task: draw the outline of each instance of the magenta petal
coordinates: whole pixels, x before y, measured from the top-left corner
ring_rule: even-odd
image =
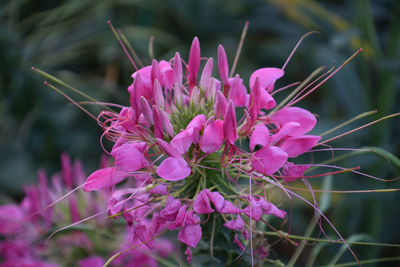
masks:
[[[262,198],[260,199],[261,205],[261,206],[263,209],[265,214],[270,214],[280,218],[284,218],[286,216],[286,212],[277,208],[276,206],[269,202],[268,202]]]
[[[277,142],[286,137],[289,136],[296,130],[300,127],[300,124],[296,122],[289,122],[285,124],[280,128],[279,132],[271,136],[271,143],[273,143]]]
[[[269,135],[269,131],[267,127],[263,124],[258,124],[254,129],[254,130],[250,138],[250,148],[253,152],[256,145],[260,145],[263,147],[269,144],[270,140]]]
[[[277,122],[282,126],[289,122],[296,122],[300,124],[300,127],[291,133],[291,136],[297,136],[302,135],[312,130],[316,124],[316,119],[314,115],[307,110],[296,107],[287,107],[280,110],[271,116],[271,119]]]
[[[292,181],[297,179],[303,177],[304,173],[310,166],[311,165],[296,165],[290,162],[287,162],[284,167],[283,170],[283,175],[286,177],[295,177],[293,178],[284,178],[284,181]]]
[[[131,172],[136,171],[146,166],[148,166],[148,163],[142,152],[138,150],[135,144],[131,143],[127,143],[120,146],[116,152],[115,159],[115,164],[118,171]]]
[[[220,212],[224,205],[224,202],[225,200],[222,195],[218,192],[210,192],[207,188],[207,192],[206,190],[209,199],[213,204],[217,211]]]
[[[163,60],[162,59],[159,63],[159,68],[161,73],[162,79],[162,85],[166,88],[171,89],[174,83],[174,72],[171,66],[167,61]]]
[[[268,110],[273,108],[276,106],[276,102],[274,98],[265,90],[261,90],[260,93],[260,109],[266,109]]]
[[[269,93],[270,92],[274,89],[273,88],[275,81],[282,77],[284,75],[284,71],[282,69],[276,68],[261,68],[252,73],[251,77],[250,78],[250,87],[252,88],[255,82],[256,78],[259,78],[260,86],[262,89],[266,89]]]
[[[208,153],[212,153],[218,150],[221,146],[223,142],[224,134],[223,125],[223,121],[221,120],[217,120],[206,126],[203,135],[202,140],[200,144],[200,148],[203,152]]]
[[[261,173],[266,175],[270,175],[274,173],[282,167],[285,163],[288,157],[287,153],[282,149],[278,147],[274,146],[267,146],[257,151],[253,156],[252,163],[253,168],[257,171]]]
[[[202,130],[203,127],[206,121],[207,120],[205,115],[204,114],[200,114],[196,116],[190,121],[186,128],[187,130],[191,128],[196,128],[200,130]]]
[[[168,195],[167,188],[167,186],[163,184],[158,184],[158,185],[150,190],[149,189],[149,193],[153,194]]]
[[[208,189],[204,189],[197,195],[195,200],[193,204],[193,208],[196,213],[201,214],[208,214],[214,212],[214,209],[211,208],[209,196],[208,195],[209,191]]]
[[[232,230],[238,230],[242,229],[245,225],[245,224],[241,216],[238,214],[236,219],[229,221],[224,224],[224,226]]]
[[[189,176],[191,172],[190,168],[185,160],[181,158],[177,158],[169,157],[163,161],[157,169],[156,173],[161,177],[169,181],[176,181],[181,180]]]
[[[23,228],[22,228],[24,220],[24,213],[22,209],[18,206],[14,204],[6,204],[1,206],[0,207],[0,234],[3,235],[10,235],[19,233]]]
[[[229,94],[228,95],[228,99],[233,101],[236,106],[244,106],[247,104],[248,100],[248,96],[246,87],[244,86],[243,81],[239,76],[238,74],[233,78],[228,79],[228,82],[230,86]]]
[[[186,153],[189,149],[192,144],[193,140],[193,128],[190,128],[190,130],[184,130],[177,134],[171,141],[171,145],[174,147],[182,154]]]
[[[177,51],[174,58],[173,66],[174,80],[174,82],[177,84],[182,84],[183,75],[182,66],[182,61],[179,53]]]
[[[178,235],[179,242],[180,241],[191,247],[196,247],[201,238],[202,234],[201,226],[198,224],[195,225],[183,226],[179,232]]]
[[[102,189],[111,186],[120,182],[127,176],[125,172],[117,171],[117,169],[113,167],[107,167],[109,168],[100,169],[91,174],[87,179],[84,185],[84,191],[90,191]]]
[[[281,145],[280,147],[284,150],[285,150],[288,155],[288,157],[296,157],[302,154],[310,149],[317,144],[321,137],[319,136],[307,135],[303,135],[305,136],[297,136],[286,139]]]

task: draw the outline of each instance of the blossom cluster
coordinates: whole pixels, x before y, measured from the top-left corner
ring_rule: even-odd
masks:
[[[125,226],[118,229],[113,226],[118,233],[111,238],[108,232],[111,226],[110,221],[104,216],[95,216],[93,220],[86,220],[96,214],[104,214],[103,210],[110,196],[110,191],[104,190],[95,194],[76,191],[71,195],[71,191],[83,183],[86,176],[84,172],[80,161],[71,162],[70,158],[65,153],[61,157],[62,168],[61,172],[52,176],[49,182],[44,171],[39,171],[38,176],[39,182],[37,186],[33,185],[26,186],[24,190],[26,195],[20,203],[9,203],[0,206],[0,267],[54,267],[71,265],[82,267],[101,267],[105,262],[102,253],[112,253],[119,249],[125,249],[134,245],[131,241],[131,237]],[[143,252],[150,250],[145,246],[140,246],[138,250],[133,250],[114,262],[118,266],[129,266],[133,263],[143,266],[157,266],[156,260]],[[173,248],[172,243],[164,239],[158,239],[153,252],[166,258]],[[51,233],[63,226],[67,231],[57,233],[46,240]],[[100,167],[106,167],[109,161],[105,156],[101,161]],[[63,198],[68,194],[68,199]]]
[[[130,106],[122,107],[120,112],[102,111],[98,117],[98,122],[104,130],[103,136],[114,142],[110,155],[114,160],[113,165],[96,171],[87,178],[84,187],[85,191],[113,189],[106,208],[110,216],[124,216],[134,240],[152,248],[155,239],[166,231],[178,229],[178,240],[188,246],[185,252],[189,262],[192,257],[191,248],[195,248],[202,238],[202,226],[210,216],[221,216],[225,227],[234,231],[236,244],[243,250],[243,239],[246,243],[252,230],[252,221],[259,221],[265,213],[283,219],[287,213],[268,201],[262,187],[256,187],[256,181],[268,182],[271,178],[279,183],[278,178],[290,181],[302,177],[309,165],[293,164],[293,159],[308,151],[319,142],[320,136],[307,134],[316,126],[316,118],[310,111],[288,104],[278,108],[273,95],[275,82],[285,74],[282,68],[263,68],[255,70],[250,77],[248,86],[239,75],[229,75],[229,66],[224,47],[219,45],[217,64],[219,79],[213,76],[214,59],[201,57],[199,40],[194,38],[187,63],[177,54],[168,61],[153,60],[151,64],[132,73],[133,83],[128,87]]]

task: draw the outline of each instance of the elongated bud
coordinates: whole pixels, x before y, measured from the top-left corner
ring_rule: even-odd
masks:
[[[227,102],[225,97],[222,93],[221,91],[217,91],[216,98],[214,106],[215,116],[218,118],[223,118],[225,115],[227,107]]]
[[[162,90],[162,88],[158,79],[157,78],[154,82],[154,91],[153,96],[155,104],[159,107],[164,108],[164,96]]]
[[[191,91],[193,87],[197,84],[197,75],[199,70],[200,64],[200,45],[199,41],[197,37],[195,37],[192,43],[192,44],[189,57],[189,61],[188,72],[189,72],[188,77],[189,87],[189,91]]]
[[[183,103],[183,97],[182,93],[181,84],[177,83],[175,83],[174,90],[174,95],[175,105],[177,106],[181,106]]]
[[[183,75],[182,68],[182,61],[179,53],[177,51],[174,58],[173,70],[174,72],[174,82],[180,84],[182,84]]]
[[[226,140],[229,144],[234,145],[237,138],[238,138],[236,122],[236,116],[235,107],[233,101],[229,101],[229,103],[225,114],[223,127],[224,129],[224,135],[226,139]]]
[[[204,66],[202,74],[200,80],[200,86],[203,91],[206,91],[209,86],[213,67],[213,58],[209,58],[205,66]]]
[[[162,122],[159,110],[157,106],[155,105],[153,105],[152,109],[153,113],[154,129],[154,133],[156,138],[161,138],[161,140],[164,136],[163,131]]]
[[[141,103],[141,107],[143,114],[145,118],[149,124],[149,125],[153,125],[154,123],[153,117],[153,113],[151,108],[149,104],[146,99],[142,96],[141,98],[140,96]]]
[[[67,188],[71,189],[74,185],[73,186],[72,169],[70,157],[65,153],[62,153],[61,157],[62,173],[62,177],[67,187]]]
[[[213,101],[217,90],[216,79],[212,78],[211,77],[209,85],[206,90],[205,95],[205,96],[207,99],[207,101]]]
[[[253,87],[251,87],[249,103],[249,106],[250,116],[253,120],[257,118],[259,110],[260,92],[259,78],[257,77],[255,80]]]
[[[160,70],[159,65],[157,61],[158,60],[153,59],[152,63],[151,72],[151,86],[155,85],[154,84],[154,81],[157,80],[162,81],[162,76]]]
[[[200,91],[199,87],[195,86],[191,92],[190,97],[190,103],[194,104],[198,104],[200,100]]]
[[[172,124],[171,123],[169,119],[169,116],[164,110],[160,109],[160,114],[163,127],[163,128],[167,134],[171,137],[173,137],[175,135]]]
[[[229,69],[228,62],[227,58],[226,53],[222,45],[219,45],[218,48],[218,67],[221,80],[225,89],[225,86],[230,86],[228,85]]]

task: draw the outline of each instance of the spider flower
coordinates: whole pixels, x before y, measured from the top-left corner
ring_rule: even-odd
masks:
[[[253,192],[248,184],[267,177],[301,177],[307,167],[294,165],[291,161],[309,150],[318,143],[321,137],[307,134],[316,126],[316,118],[310,111],[297,107],[287,106],[271,112],[277,104],[272,95],[276,81],[284,76],[284,70],[279,68],[262,68],[254,71],[247,83],[237,74],[230,78],[228,61],[223,45],[218,47],[217,65],[219,77],[213,77],[214,58],[202,58],[199,40],[194,38],[186,65],[179,53],[168,61],[152,61],[151,65],[138,70],[132,74],[133,82],[129,87],[130,105],[121,109],[119,113],[102,111],[97,120],[104,130],[104,136],[115,143],[110,153],[114,160],[113,166],[94,171],[83,185],[86,191],[114,188],[108,203],[108,215],[123,216],[137,239],[149,247],[153,247],[154,239],[165,231],[178,229],[178,240],[187,246],[186,254],[189,261],[192,257],[190,248],[196,248],[203,236],[202,229],[211,214],[223,218],[225,227],[235,232],[235,244],[241,244],[236,235],[242,235],[245,239],[252,220],[259,221],[265,214],[284,219],[287,213],[277,207],[279,203],[274,204],[268,201],[263,194]],[[201,70],[201,60],[207,62]],[[244,114],[239,119],[236,114]]]
[[[44,171],[39,171],[38,175],[39,181],[38,185],[31,185],[24,188],[26,194],[21,203],[8,203],[0,206],[0,267],[27,266],[36,266],[51,267],[73,265],[83,267],[101,267],[106,262],[100,255],[107,251],[108,253],[134,245],[130,229],[123,227],[115,237],[107,242],[102,242],[105,236],[111,235],[104,230],[110,228],[110,221],[103,216],[93,216],[95,214],[102,214],[110,195],[109,190],[90,194],[73,190],[84,182],[86,176],[84,172],[80,161],[71,162],[69,156],[64,153],[61,157],[62,168],[61,172],[52,176],[49,182]],[[156,260],[144,253],[143,249],[128,253],[116,263],[128,266],[130,262],[135,261],[141,265],[157,266]],[[172,244],[166,240],[159,240],[156,244],[156,253],[165,258],[172,249]],[[60,232],[46,241],[50,234],[57,228],[65,227],[67,225],[72,226],[70,231]],[[99,165],[106,168],[108,160],[104,157]],[[92,235],[91,231],[98,231],[100,235]],[[94,217],[96,220],[85,220]]]

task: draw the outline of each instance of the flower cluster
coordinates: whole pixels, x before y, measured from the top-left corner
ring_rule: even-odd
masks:
[[[44,171],[38,171],[39,182],[37,186],[32,185],[24,187],[26,195],[20,204],[5,204],[0,206],[0,267],[32,267],[36,266],[47,267],[68,266],[72,265],[82,267],[102,267],[105,261],[100,255],[113,252],[118,249],[124,249],[133,246],[129,232],[123,227],[117,230],[118,234],[111,237],[109,230],[111,226],[110,221],[103,216],[93,216],[93,214],[103,214],[104,207],[110,196],[110,192],[105,190],[96,194],[89,194],[82,192],[70,192],[73,188],[82,184],[86,176],[84,172],[80,161],[71,162],[70,158],[65,154],[61,155],[62,173],[52,176],[50,185]],[[141,246],[138,250],[131,251],[114,262],[120,266],[127,266],[137,263],[142,266],[157,266],[156,260],[143,252],[149,249],[145,246]],[[173,248],[171,242],[161,238],[155,245],[155,253],[166,258]],[[55,230],[66,225],[69,231],[60,232],[46,242],[46,238]],[[101,161],[100,167],[107,167],[108,159],[104,157]],[[61,201],[65,195],[69,194],[67,201]],[[95,219],[86,222],[86,218],[96,217]],[[104,242],[105,238],[109,242]]]
[[[194,37],[187,64],[178,53],[169,61],[152,61],[152,65],[138,70],[132,74],[133,82],[128,89],[130,96],[130,106],[122,108],[120,112],[102,111],[97,120],[104,130],[104,136],[115,142],[110,153],[114,160],[114,166],[97,170],[89,176],[84,185],[86,191],[106,189],[125,180],[124,184],[114,190],[108,202],[108,211],[111,216],[123,215],[135,238],[151,248],[156,237],[169,230],[179,229],[178,240],[187,245],[186,254],[190,262],[192,255],[190,248],[195,248],[202,237],[202,226],[211,214],[221,216],[225,227],[235,231],[235,244],[244,249],[237,234],[241,234],[242,240],[249,240],[248,230],[252,231],[252,221],[259,221],[265,213],[285,219],[286,213],[267,200],[262,186],[252,190],[251,184],[257,181],[266,182],[283,178],[287,181],[302,177],[309,165],[295,165],[291,160],[308,151],[319,142],[321,137],[307,134],[316,126],[316,117],[307,110],[289,105],[278,108],[272,95],[275,82],[284,75],[284,70],[279,68],[262,68],[253,72],[249,81],[249,91],[239,74],[230,76],[227,57],[223,45],[218,47],[218,64],[219,79],[212,76],[214,59],[201,57],[199,40]],[[204,66],[199,74],[203,60]]]

